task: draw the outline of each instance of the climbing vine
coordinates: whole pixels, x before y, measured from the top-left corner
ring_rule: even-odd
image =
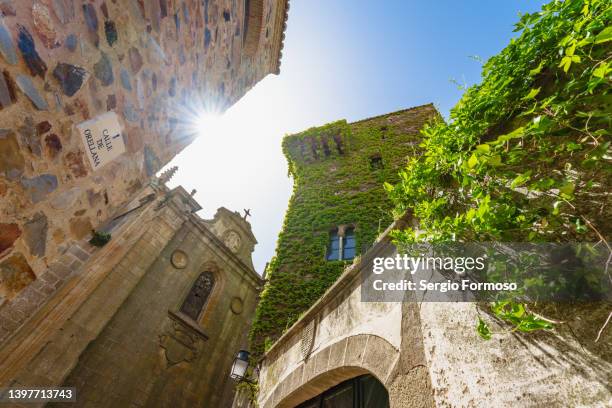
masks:
[[[515,31],[521,33],[505,49],[484,64],[481,83],[467,88],[459,103],[451,110],[449,122],[439,120],[423,128],[422,156],[411,158],[398,183],[385,185],[394,203],[396,217],[411,209],[420,222],[419,230],[409,229],[394,234],[397,243],[464,241],[541,242],[596,242],[610,250],[608,242],[612,206],[610,200],[611,160],[610,145],[611,104],[610,89],[611,77],[612,3],[602,0],[567,0],[550,2],[538,12],[521,16]],[[522,303],[495,302],[490,309],[496,317],[521,331],[551,328],[550,323],[531,313]],[[476,328],[481,337],[489,339],[492,331],[481,317]],[[545,285],[545,282],[527,282],[532,285]]]
[[[418,129],[436,113],[432,105],[420,107],[350,124],[345,121],[334,122],[324,126],[309,129],[299,134],[287,136],[283,141],[283,149],[289,163],[289,174],[294,178],[294,189],[277,244],[276,255],[267,266],[265,285],[250,334],[251,351],[259,356],[334,283],[350,261],[326,261],[326,252],[330,231],[338,225],[351,225],[355,227],[358,254],[372,244],[379,233],[392,222],[392,205],[383,188],[383,182],[398,182],[398,172],[405,163],[405,157],[416,153],[419,138]],[[373,157],[381,158],[382,166],[372,166]]]

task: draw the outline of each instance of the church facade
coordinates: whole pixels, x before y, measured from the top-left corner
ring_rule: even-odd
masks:
[[[220,207],[212,220],[202,220],[194,213],[201,208],[182,187],[168,190],[158,179],[126,205],[118,216],[102,228],[113,237],[101,248],[85,243],[71,249],[53,268],[53,275],[46,276],[45,280],[57,279],[61,286],[17,333],[4,344],[0,353],[3,369],[0,373],[0,383],[7,387],[75,387],[77,407],[159,407],[230,406],[236,384],[228,377],[235,353],[246,346],[246,336],[262,284],[261,278],[254,271],[251,256],[256,241],[249,224],[241,214]],[[51,402],[47,406],[75,406],[74,402]]]

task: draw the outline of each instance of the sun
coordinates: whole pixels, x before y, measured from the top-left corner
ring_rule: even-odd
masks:
[[[202,112],[194,118],[194,124],[193,124],[196,135],[202,137],[217,137],[223,134],[224,124],[224,115],[216,112],[207,112]]]

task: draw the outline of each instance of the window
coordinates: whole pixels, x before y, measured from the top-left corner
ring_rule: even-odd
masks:
[[[354,230],[353,228],[347,228],[345,231],[344,238],[342,255],[342,259],[347,260],[351,260],[355,257],[356,251],[356,242]]]
[[[180,312],[187,316],[197,322],[211,293],[215,282],[213,273],[209,271],[205,271],[197,278],[187,297],[180,308]]]
[[[338,234],[337,230],[330,233],[330,237],[327,256],[327,260],[336,260],[340,259],[340,242],[341,238]]]
[[[389,400],[388,393],[384,386],[374,377],[370,375],[364,375],[344,382],[328,390],[316,397],[300,405],[295,408],[389,408]]]
[[[375,155],[370,157],[370,169],[373,170],[379,170],[383,168],[383,161],[381,156],[379,155]]]
[[[354,229],[353,227],[340,226],[332,231],[330,233],[329,241],[326,258],[328,261],[339,260],[353,260],[356,254],[356,241]]]

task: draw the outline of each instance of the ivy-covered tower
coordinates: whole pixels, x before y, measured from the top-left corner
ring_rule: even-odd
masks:
[[[398,172],[406,163],[408,157],[418,154],[419,132],[425,123],[437,116],[435,108],[430,104],[350,123],[342,120],[284,137],[283,149],[289,163],[289,173],[294,179],[294,189],[277,243],[276,255],[266,269],[266,283],[251,332],[251,348],[257,355],[264,351],[265,343],[273,341],[307,309],[333,284],[347,264],[373,243],[375,239],[392,221],[392,206],[383,187],[384,182],[394,183],[398,181]]]

